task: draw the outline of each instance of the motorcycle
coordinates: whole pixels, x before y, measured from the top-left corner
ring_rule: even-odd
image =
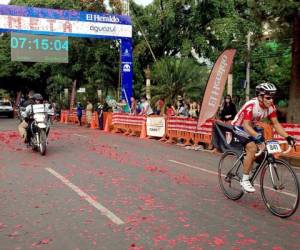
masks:
[[[47,144],[47,139],[50,128],[50,120],[47,112],[40,113],[36,113],[31,116],[28,129],[29,136],[28,145],[32,147],[33,150],[40,152],[41,156],[46,154]]]

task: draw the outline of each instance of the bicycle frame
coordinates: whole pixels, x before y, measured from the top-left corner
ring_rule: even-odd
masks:
[[[250,181],[253,185],[254,181],[258,175],[262,168],[266,162],[274,162],[274,160],[275,160],[273,155],[270,155],[265,149],[264,154],[264,158],[261,163],[260,163],[258,167],[257,166],[253,174],[250,179]]]
[[[264,158],[263,159],[255,169],[251,177],[250,178],[250,182],[253,184],[260,171],[261,171],[266,162],[268,162],[268,164],[273,164],[275,161],[275,159],[273,155],[268,153],[266,149],[263,153],[264,154]],[[246,152],[244,150],[243,152],[237,159],[234,163],[232,168],[229,172],[229,173],[235,168],[236,168],[235,172],[235,176],[238,176],[238,171],[241,166],[238,166],[237,168],[236,164],[241,161],[242,162],[243,162],[243,158],[246,154]],[[273,185],[275,189],[274,179],[273,176],[272,171],[270,171]],[[278,172],[277,174],[276,169],[274,169],[277,176],[278,178]]]
[[[250,178],[250,182],[253,184],[254,181],[261,170],[265,163],[265,162],[272,163],[273,163],[275,159],[273,155],[270,154],[266,151],[264,151],[264,158],[260,164],[259,165],[255,170]],[[243,153],[238,157],[234,163],[232,168],[229,172],[229,173],[235,168],[236,168],[235,172],[235,176],[238,176],[238,171],[241,166],[241,165],[237,167],[236,164],[239,162],[243,162],[243,158],[246,154],[246,152],[244,150]]]

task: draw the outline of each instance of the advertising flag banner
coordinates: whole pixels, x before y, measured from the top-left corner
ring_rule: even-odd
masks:
[[[201,109],[197,126],[197,130],[200,130],[201,127],[205,122],[207,120],[214,117],[219,107],[220,102],[222,97],[226,81],[231,68],[236,51],[235,49],[227,49],[219,56],[211,71],[209,79],[206,86],[204,97],[202,102]]]

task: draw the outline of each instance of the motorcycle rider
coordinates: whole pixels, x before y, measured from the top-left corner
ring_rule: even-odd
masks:
[[[43,98],[41,94],[37,93],[32,96],[33,103],[27,106],[25,110],[22,114],[27,125],[26,127],[22,126],[20,129],[20,125],[18,130],[23,129],[22,132],[25,144],[26,143],[29,141],[31,135],[30,134],[29,126],[32,121],[32,119],[30,119],[31,115],[32,115],[39,112],[45,112],[49,114],[52,114],[53,112],[52,107],[49,105],[47,105],[43,104]]]

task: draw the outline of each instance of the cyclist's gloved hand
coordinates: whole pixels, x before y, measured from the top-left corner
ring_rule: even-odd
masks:
[[[296,142],[295,138],[292,137],[292,136],[288,136],[285,138],[289,145],[291,146],[295,146]]]
[[[262,134],[258,134],[255,138],[254,136],[254,141],[256,144],[260,144],[264,143],[265,140],[263,135]]]

